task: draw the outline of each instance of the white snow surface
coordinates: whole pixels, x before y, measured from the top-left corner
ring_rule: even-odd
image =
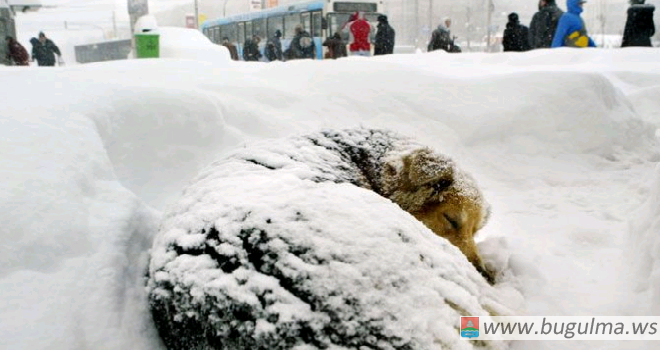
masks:
[[[486,262],[506,273],[497,287],[502,293],[516,287],[524,296],[523,315],[652,315],[658,307],[658,171],[659,151],[655,133],[660,121],[660,58],[654,49],[618,50],[542,50],[525,53],[448,55],[443,53],[264,64],[178,60],[137,60],[52,68],[0,67],[2,91],[0,142],[0,223],[0,347],[11,349],[161,349],[146,308],[144,284],[148,249],[164,212],[181,196],[181,190],[202,168],[248,141],[359,125],[392,129],[448,154],[477,179],[494,212],[481,234],[481,252]],[[512,344],[512,349],[654,349],[653,342],[536,342]]]

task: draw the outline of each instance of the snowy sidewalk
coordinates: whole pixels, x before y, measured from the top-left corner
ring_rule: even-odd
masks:
[[[637,156],[612,162],[589,155],[564,160],[552,157],[511,155],[499,155],[497,162],[486,163],[483,169],[488,178],[485,182],[486,192],[494,206],[493,227],[484,229],[486,235],[505,237],[510,254],[509,267],[515,275],[503,283],[517,283],[525,296],[528,315],[566,316],[617,315],[625,316],[644,313],[634,302],[633,285],[629,263],[626,259],[626,251],[629,247],[627,221],[631,214],[648,196],[647,178],[656,164],[637,161]],[[546,349],[649,349],[652,344],[636,342],[570,341],[514,342],[513,350]],[[492,157],[492,153],[482,155]],[[480,157],[477,149],[475,156]]]

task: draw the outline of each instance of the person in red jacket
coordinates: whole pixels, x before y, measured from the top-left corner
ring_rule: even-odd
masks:
[[[7,57],[5,57],[16,65],[23,66],[29,66],[29,56],[27,50],[17,41],[12,37],[8,36],[6,37],[7,49]]]
[[[349,50],[352,55],[369,56],[371,55],[371,42],[375,31],[373,27],[364,17],[364,13],[358,12],[351,16],[352,21],[346,24],[343,31],[348,31],[349,37]]]

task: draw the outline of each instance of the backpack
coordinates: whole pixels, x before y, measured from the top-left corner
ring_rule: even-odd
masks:
[[[307,33],[303,33],[300,39],[299,43],[301,48],[306,49],[312,46],[312,38]]]
[[[567,36],[564,40],[565,46],[570,47],[579,47],[581,48],[589,46],[589,38],[587,34],[586,28],[583,19],[582,21],[582,29],[575,31]]]
[[[449,48],[451,40],[449,36],[449,32],[445,30],[441,30],[437,29],[434,31],[434,35],[432,35],[433,39],[431,45],[432,50],[436,50],[441,49],[446,50]]]

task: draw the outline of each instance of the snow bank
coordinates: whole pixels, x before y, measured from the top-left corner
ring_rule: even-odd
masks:
[[[147,15],[139,18],[135,25],[135,33],[159,35],[159,58],[189,59],[193,60],[211,62],[215,64],[227,64],[232,61],[228,49],[223,46],[214,44],[198,30],[194,29],[176,27],[158,26],[155,16]],[[129,57],[134,57],[134,53],[130,52]]]
[[[212,42],[198,30],[185,28],[171,27],[159,27],[158,31],[160,35],[160,58],[171,58],[188,59],[212,62],[216,64],[226,64],[232,62],[228,49],[221,45],[217,45]]]
[[[595,155],[612,166],[626,166],[648,158],[657,148],[649,137],[659,124],[656,90],[660,65],[657,50],[543,50],[523,54],[479,55],[402,55],[379,58],[314,62],[217,65],[211,62],[168,59],[113,62],[54,68],[0,67],[2,90],[0,145],[0,206],[3,226],[0,230],[0,338],[7,347],[29,349],[117,348],[159,349],[159,342],[149,331],[148,314],[140,277],[146,265],[145,255],[161,213],[181,195],[180,191],[202,167],[244,141],[306,133],[324,127],[341,128],[361,125],[394,129],[457,159],[482,183],[487,183],[487,193],[502,192],[486,231],[510,237],[531,236],[508,246],[521,247],[516,253],[537,251],[542,261],[530,260],[528,267],[539,265],[547,284],[538,287],[561,292],[562,284],[552,289],[551,268],[568,277],[575,275],[563,256],[578,257],[597,249],[587,241],[567,254],[563,246],[570,230],[586,194],[582,184],[597,182],[592,188],[604,187],[602,199],[587,210],[610,205],[613,197],[609,181],[569,177],[571,171],[591,175],[590,156]],[[580,310],[587,301],[598,299],[587,287],[584,299],[575,299],[574,293],[540,294],[549,311]],[[552,228],[537,225],[542,214],[551,217]],[[653,235],[639,241],[644,252]],[[533,186],[534,195],[522,192],[537,183],[544,191]],[[552,196],[559,189],[569,193],[558,199]],[[627,172],[620,173],[622,183],[631,181]],[[503,255],[495,247],[485,256]],[[617,223],[598,221],[606,229]],[[624,198],[636,198],[637,193],[625,192]],[[534,176],[543,171],[547,183]],[[602,129],[608,140],[592,131]],[[638,98],[648,102],[643,109]],[[502,185],[503,178],[515,184]]]
[[[97,349],[152,349],[160,346],[146,307],[143,279],[147,264],[146,255],[161,214],[145,204],[144,199],[151,197],[156,203],[163,201],[164,196],[176,196],[186,179],[184,174],[178,183],[172,181],[173,169],[166,171],[168,179],[151,175],[169,168],[180,168],[184,172],[195,171],[209,159],[199,159],[200,147],[213,149],[224,142],[224,125],[217,115],[217,106],[200,91],[189,91],[186,84],[170,84],[169,88],[139,77],[127,87],[126,78],[140,70],[140,62],[130,68],[110,70],[95,65],[63,69],[8,69],[1,72],[3,82],[14,88],[3,91],[3,128],[0,132],[0,167],[3,180],[0,186],[0,218],[3,224],[0,230],[0,289],[3,296],[0,306],[0,337],[7,348],[48,349],[92,348]],[[33,85],[36,78],[41,85]]]
[[[635,277],[636,286],[636,292],[645,292],[649,295],[636,304],[643,306],[643,313],[649,315],[656,315],[660,310],[660,268],[660,165],[658,165],[653,175],[649,196],[646,202],[633,214],[633,218],[629,222],[630,245],[629,256],[632,262],[632,271]]]
[[[186,188],[180,201],[166,217],[152,250],[149,285],[151,309],[160,334],[169,349],[200,348],[270,349],[304,347],[311,349],[337,348],[348,349],[471,349],[474,345],[459,338],[460,315],[500,315],[512,313],[504,298],[481,277],[458,249],[436,235],[397,205],[371,191],[356,186],[380,188],[377,162],[400,157],[415,148],[390,134],[367,130],[340,132],[330,132],[282,141],[270,141],[238,150],[234,155],[207,168]],[[424,168],[430,178],[439,171],[429,162]],[[504,344],[493,342],[484,345],[489,349],[504,349]],[[454,186],[471,186],[458,177]]]

